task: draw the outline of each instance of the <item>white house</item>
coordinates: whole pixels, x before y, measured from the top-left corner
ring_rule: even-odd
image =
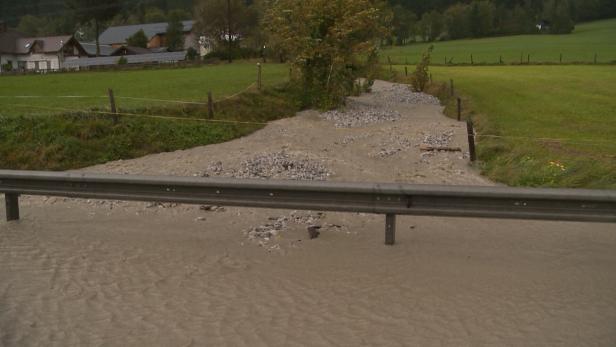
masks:
[[[0,72],[15,71],[39,71],[43,72],[53,70],[58,70],[62,68],[65,61],[87,56],[86,52],[77,40],[72,35],[45,37],[23,37],[23,35],[13,30],[7,30],[6,26],[0,23]]]

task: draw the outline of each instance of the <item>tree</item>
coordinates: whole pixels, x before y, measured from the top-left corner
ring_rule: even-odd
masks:
[[[376,60],[366,58],[375,56],[380,40],[388,35],[388,28],[392,16],[384,11],[380,2],[369,0],[279,0],[273,2],[266,14],[265,21],[270,41],[274,42],[288,53],[302,91],[304,104],[315,105],[325,108],[336,106],[344,102],[344,98],[353,91],[356,79],[360,76],[361,69],[370,69]]]
[[[164,22],[166,21],[166,17],[164,12],[159,8],[155,7],[148,7],[145,11],[144,15],[144,19],[143,17],[145,23],[157,23]]]
[[[183,12],[179,11],[171,11],[169,17],[169,21],[166,34],[167,46],[170,51],[176,51],[183,50],[184,46],[184,42],[183,27],[182,20]]]
[[[148,43],[148,39],[144,31],[140,30],[127,39],[127,44],[130,46],[136,47],[147,48]]]
[[[42,27],[46,25],[46,21],[42,18],[31,15],[26,15],[21,18],[17,27],[17,30],[29,36],[38,36]]]
[[[258,24],[258,14],[253,5],[248,6],[244,0],[200,0],[195,9],[196,27],[197,31],[212,40],[215,44],[215,49],[219,51],[226,50],[228,55],[229,61],[231,61],[233,48],[239,47],[240,40],[249,35]]]
[[[555,34],[567,34],[572,32],[575,26],[571,15],[571,11],[570,6],[568,0],[548,0],[545,5],[544,10],[544,17],[550,21],[550,33]]]
[[[475,0],[471,3],[470,10],[470,27],[473,37],[483,37],[492,34],[494,26],[494,18],[495,8],[493,4],[486,0]]]
[[[406,40],[414,34],[414,30],[416,26],[417,20],[417,16],[411,11],[400,5],[396,5],[393,9],[393,22],[392,20],[393,33],[396,38],[396,44],[400,45],[404,44]]]
[[[443,15],[436,11],[430,11],[432,12],[425,13],[422,18],[418,24],[418,31],[425,41],[434,41],[442,34],[444,25],[444,20]]]
[[[457,4],[448,8],[445,13],[444,16],[445,25],[447,29],[448,37],[451,39],[459,39],[469,37],[471,32],[470,27],[470,21],[469,6],[464,4]]]
[[[73,13],[78,22],[83,23],[94,21],[96,36],[96,55],[100,57],[100,45],[99,41],[100,29],[100,23],[112,18],[120,11],[121,7],[120,0],[107,0],[102,3],[98,0],[65,0],[67,6]]]

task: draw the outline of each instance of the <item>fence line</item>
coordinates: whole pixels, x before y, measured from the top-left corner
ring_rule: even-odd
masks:
[[[76,113],[74,112],[92,113],[113,116],[127,116],[148,118],[193,121],[215,123],[240,124],[247,125],[266,125],[269,123],[263,122],[237,121],[225,120],[185,117],[141,114],[121,112],[100,111],[92,110],[78,110],[65,108],[53,107],[40,106],[17,104],[7,104],[10,106],[29,108],[35,108],[69,112]]]
[[[56,95],[58,96],[50,95],[17,95],[13,96],[7,95],[0,95],[0,98],[9,99],[9,98],[24,99],[33,99],[56,98],[76,99],[80,98],[85,99],[89,98],[96,99],[106,99],[109,97],[104,95],[98,96],[76,95]],[[166,99],[161,99],[142,97],[118,96],[116,94],[115,99],[121,99],[134,100],[149,101],[180,104],[199,105],[207,106],[208,102],[189,101]],[[241,94],[247,92],[258,84],[254,82],[244,89],[236,93],[213,102],[215,104],[220,103],[238,96]]]

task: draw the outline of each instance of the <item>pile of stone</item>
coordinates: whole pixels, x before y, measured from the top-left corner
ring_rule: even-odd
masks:
[[[375,97],[380,100],[387,103],[402,103],[420,105],[440,105],[439,99],[433,96],[423,93],[413,92],[409,86],[401,84],[392,84],[384,89],[374,93]]]
[[[373,124],[388,122],[394,122],[400,119],[401,117],[400,113],[396,111],[380,108],[370,105],[364,104],[351,100],[349,100],[346,107],[341,110],[333,110],[321,114],[321,117],[325,119],[333,122],[335,127],[340,128],[347,128],[360,127]]]
[[[277,179],[300,180],[325,180],[332,174],[321,161],[315,160],[301,156],[294,156],[284,152],[268,153],[258,155],[241,163],[239,168],[225,170],[221,162],[214,163],[208,167],[202,176],[207,177],[211,176],[241,178],[246,179]]]
[[[444,148],[449,146],[451,142],[454,135],[454,131],[450,130],[443,133],[439,135],[430,134],[424,135],[421,145],[437,148]]]
[[[390,157],[396,154],[407,150],[412,147],[412,143],[407,137],[396,135],[391,137],[385,142],[381,143],[380,150],[372,154],[373,157],[385,158]]]

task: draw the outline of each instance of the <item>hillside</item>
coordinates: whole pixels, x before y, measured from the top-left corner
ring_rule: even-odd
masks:
[[[499,62],[499,56],[507,64],[520,62],[520,57],[526,62],[530,53],[531,62],[559,62],[561,53],[563,57],[563,63],[584,62],[593,62],[596,53],[598,63],[605,63],[616,62],[616,19],[578,24],[573,34],[565,35],[525,35],[439,42],[434,43],[433,64],[444,64],[446,59],[455,64],[471,63],[471,53],[475,64],[484,63],[493,64]],[[382,61],[386,63],[389,56],[395,64],[416,63],[420,55],[430,44],[422,43],[386,49],[382,52]]]

